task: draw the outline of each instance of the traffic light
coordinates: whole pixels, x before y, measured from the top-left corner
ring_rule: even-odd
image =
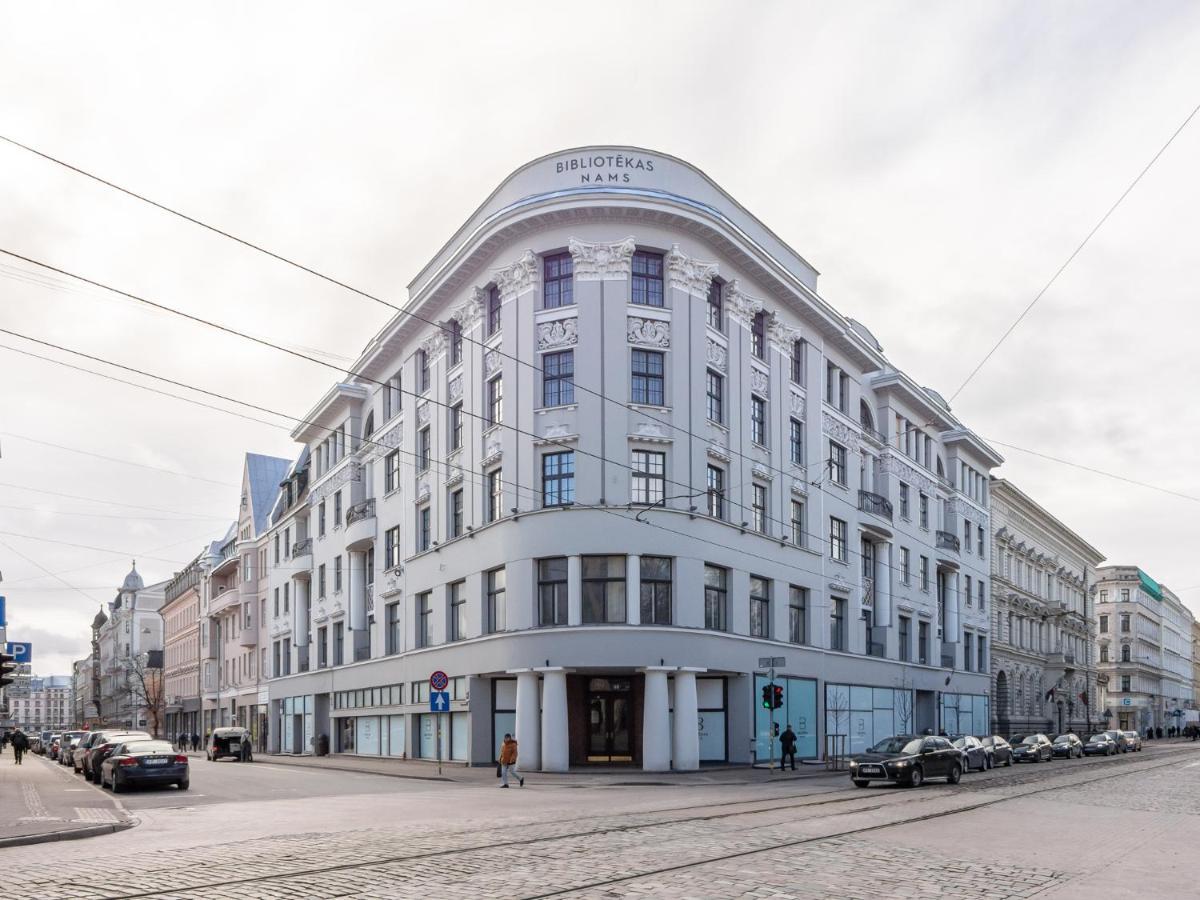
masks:
[[[783,706],[784,698],[784,690],[782,685],[775,684],[771,685],[772,691],[772,700],[771,709],[778,709]]]
[[[769,710],[775,708],[773,705],[773,689],[774,685],[770,684],[762,686],[762,699],[761,704],[763,708]]]
[[[15,657],[4,653],[0,651],[0,688],[14,683],[14,679],[9,674],[15,672],[18,667]]]

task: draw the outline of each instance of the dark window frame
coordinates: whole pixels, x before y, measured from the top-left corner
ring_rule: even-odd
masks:
[[[659,308],[663,308],[665,304],[664,259],[663,254],[639,250],[634,252],[631,261],[631,291],[630,300],[631,304]]]
[[[543,309],[552,309],[574,305],[573,290],[573,258],[569,252],[560,252],[543,256]]]

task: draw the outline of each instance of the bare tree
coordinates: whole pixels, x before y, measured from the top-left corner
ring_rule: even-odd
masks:
[[[832,714],[833,722],[832,733],[828,729],[828,718],[827,722],[826,745],[826,764],[835,768],[840,768],[842,758],[848,741],[849,720],[848,713],[850,707],[848,693],[844,690],[836,687],[830,695],[827,688],[827,713]]]
[[[898,720],[898,732],[903,734],[913,732],[913,707],[914,703],[912,690],[906,673],[901,679],[899,686],[894,693],[895,700],[894,707],[894,712]]]
[[[136,707],[131,712],[134,728],[138,726],[138,711],[145,709],[147,721],[155,738],[159,737],[165,715],[166,700],[161,655],[161,651],[152,651],[129,660],[126,667],[126,675],[131,696]]]

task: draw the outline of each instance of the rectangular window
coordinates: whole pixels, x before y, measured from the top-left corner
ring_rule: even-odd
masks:
[[[496,633],[504,631],[506,627],[506,570],[503,566],[489,571],[485,575],[485,608],[487,633]]]
[[[494,426],[501,423],[503,418],[503,399],[502,376],[497,375],[487,382],[486,390],[487,396],[487,417],[486,421],[488,426]]]
[[[929,559],[925,556],[920,556],[920,569],[921,589],[925,591],[929,591]]]
[[[1121,589],[1121,602],[1130,602],[1130,589]]]
[[[1099,602],[1104,603],[1108,602],[1108,590],[1101,590],[1099,593]],[[1005,562],[1007,568],[1010,557],[1006,557]],[[1006,576],[1008,573],[1006,570]]]
[[[928,530],[929,526],[929,498],[925,493],[919,493],[919,523],[921,528]]]
[[[766,418],[766,400],[752,394],[750,399],[751,409],[750,421],[751,427],[751,438],[753,442],[761,446],[767,446]]]
[[[768,497],[766,485],[755,483],[752,486],[752,528],[760,534],[768,534]]]
[[[385,569],[389,570],[399,565],[401,558],[400,535],[400,526],[393,526],[385,531]]]
[[[721,567],[705,564],[705,628],[720,631],[726,631],[728,627],[727,604],[727,593],[728,571]]]
[[[383,399],[383,405],[384,421],[389,420],[402,410],[402,382],[401,373],[397,372],[387,382],[382,391]]]
[[[830,605],[830,649],[837,651],[848,651],[846,627],[847,625],[846,618],[847,602],[845,598],[832,597]]]
[[[972,530],[970,521],[963,521],[963,548],[965,552],[970,553],[972,548],[971,549]]]
[[[791,538],[794,545],[798,547],[803,547],[807,545],[806,537],[805,518],[805,505],[803,501],[797,500],[791,500],[791,529],[792,533]]]
[[[770,637],[770,602],[771,584],[770,580],[759,576],[750,575],[750,633],[753,636],[766,638]]]
[[[1121,692],[1127,693],[1131,691],[1131,675],[1121,675],[1120,688]]]
[[[399,602],[394,602],[387,605],[385,609],[385,653],[389,655],[399,653],[402,646],[401,642]]]
[[[274,564],[279,565],[281,558],[281,539],[279,533],[275,533],[273,541],[273,560]]]
[[[396,490],[399,486],[399,474],[400,468],[399,451],[393,451],[385,456],[385,494]]]
[[[499,332],[501,327],[501,312],[502,306],[499,291],[496,286],[491,286],[488,290],[487,299],[486,322],[486,327],[487,335],[490,336]]]
[[[448,585],[449,619],[450,641],[459,641],[467,638],[467,615],[465,581],[458,581]]]
[[[1099,615],[1099,631],[1106,634],[1109,630],[1109,615]]]
[[[707,324],[716,330],[723,332],[723,306],[722,283],[714,278],[709,286],[707,294]]]
[[[1131,619],[1129,614],[1122,614],[1120,617],[1120,631],[1123,633],[1129,633],[1131,629]]]
[[[431,383],[430,378],[430,370],[428,353],[423,349],[417,350],[417,387],[418,393],[426,393],[429,389]]]
[[[666,454],[662,452],[635,450],[632,453],[632,502],[642,504],[654,504],[663,503],[665,496],[665,464]]]
[[[423,552],[429,550],[431,546],[431,517],[430,508],[427,504],[418,509],[417,514],[417,552]]]
[[[847,485],[847,448],[833,441],[829,440],[829,457],[830,477],[836,483],[843,486]]]
[[[964,671],[972,671],[973,667],[972,662],[974,635],[970,632],[964,629],[963,636],[963,667]]]
[[[899,660],[905,662],[911,661],[911,618],[904,616],[899,616],[899,632],[898,636],[899,646]]]
[[[909,485],[900,481],[898,485],[899,496],[900,514],[902,518],[907,519],[911,518],[910,517]]]
[[[566,625],[568,621],[567,614],[567,579],[568,565],[566,556],[538,560],[538,581],[539,625],[544,627],[551,626]]]
[[[792,418],[790,422],[789,440],[790,460],[793,466],[802,466],[804,463],[804,424],[799,420]]]
[[[642,624],[670,625],[671,621],[672,603],[672,560],[666,557],[641,556],[640,561],[640,620]]]
[[[830,517],[830,558],[841,561],[847,561],[848,555],[848,546],[847,542],[848,532],[847,523],[835,517]]]
[[[497,468],[489,471],[486,476],[487,484],[487,491],[485,515],[485,522],[495,522],[503,513],[503,487],[501,469]]]
[[[664,374],[664,354],[657,351],[634,349],[631,353],[631,402],[639,404],[663,407],[665,397]]]
[[[283,589],[283,611],[286,616],[290,611],[290,582],[284,584]]]
[[[462,414],[463,410],[461,401],[450,406],[448,413],[449,446],[451,451],[461,449],[462,443],[463,419]]]
[[[795,644],[808,644],[807,626],[808,604],[808,589],[792,585],[789,594],[789,640]]]
[[[984,555],[984,531],[983,526],[977,526],[977,545],[978,555],[982,558]]]
[[[273,596],[274,604],[273,602],[274,617],[278,618],[280,614],[280,589],[276,586]]]
[[[550,309],[573,304],[573,259],[569,252],[545,256],[543,262],[543,308]]]
[[[706,372],[706,398],[707,418],[711,421],[719,424],[723,424],[724,388],[724,380],[723,376],[709,368]]]
[[[584,623],[621,623],[626,621],[625,556],[583,556],[581,560],[582,568],[582,619]]]
[[[343,567],[341,554],[334,557],[334,590],[335,594],[341,592],[342,588],[342,577]]]
[[[451,492],[449,500],[449,519],[448,524],[450,537],[460,537],[463,533],[464,516],[463,501],[463,490],[459,488]]]
[[[717,466],[707,465],[707,507],[708,515],[723,520],[725,519],[725,475],[724,470]]]
[[[573,361],[573,349],[543,354],[543,406],[547,407],[574,404]]]
[[[343,525],[342,504],[342,494],[340,490],[334,493],[334,512],[333,516],[335,528],[339,528]]]
[[[416,618],[416,631],[415,636],[417,649],[430,646],[431,635],[430,631],[432,607],[431,592],[424,592],[417,595],[415,608]]]
[[[344,622],[336,622],[333,626],[333,665],[336,666],[342,665],[344,661]]]
[[[430,428],[427,426],[418,431],[417,436],[417,472],[424,472],[428,470],[430,466],[431,456],[431,445]]]
[[[928,622],[920,621],[918,624],[918,662],[922,665],[927,665],[930,657],[930,626]]]
[[[574,469],[573,450],[546,454],[542,458],[543,507],[570,505],[574,502]]]
[[[751,350],[753,355],[760,359],[766,360],[766,313],[760,310],[753,317],[751,323]]]
[[[326,533],[326,504],[324,500],[319,503],[318,510],[318,537],[324,537]]]
[[[326,598],[326,565],[323,563],[318,566],[318,597],[322,599]]]
[[[664,307],[663,264],[663,258],[660,254],[638,251],[633,254],[632,263],[632,294],[631,299],[633,304],[660,307]]]
[[[458,365],[462,360],[463,338],[461,324],[457,319],[451,319],[445,329],[448,343],[449,363],[451,367]]]

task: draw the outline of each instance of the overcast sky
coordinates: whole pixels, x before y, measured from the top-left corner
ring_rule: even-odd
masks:
[[[396,4],[32,4],[0,1],[0,132],[397,302],[414,274],[504,177],[532,157],[587,143],[628,143],[676,155],[700,167],[820,270],[822,296],[872,329],[895,364],[948,396],[1200,99],[1200,5],[1193,3],[961,3],[821,4],[781,3],[427,4],[419,11]],[[133,556],[149,584],[182,567],[236,515],[243,452],[295,455],[288,431],[95,378],[0,348],[0,591],[9,597],[9,638],[33,641],[38,674],[61,673],[88,651],[88,621],[121,581]],[[1200,123],[1199,115],[952,407],[980,435],[1200,497],[1200,417],[1196,414]],[[0,143],[0,246],[348,364],[390,311]],[[0,326],[299,416],[336,377],[330,370],[182,322],[0,256]],[[1197,502],[1109,479],[1004,448],[1002,472],[1106,554],[1178,589],[1200,587],[1196,558]],[[30,438],[197,476],[189,479],[29,442]],[[0,344],[62,359],[64,355],[0,333]],[[33,492],[28,488],[99,499],[98,503]],[[1200,588],[1182,594],[1200,612]]]

